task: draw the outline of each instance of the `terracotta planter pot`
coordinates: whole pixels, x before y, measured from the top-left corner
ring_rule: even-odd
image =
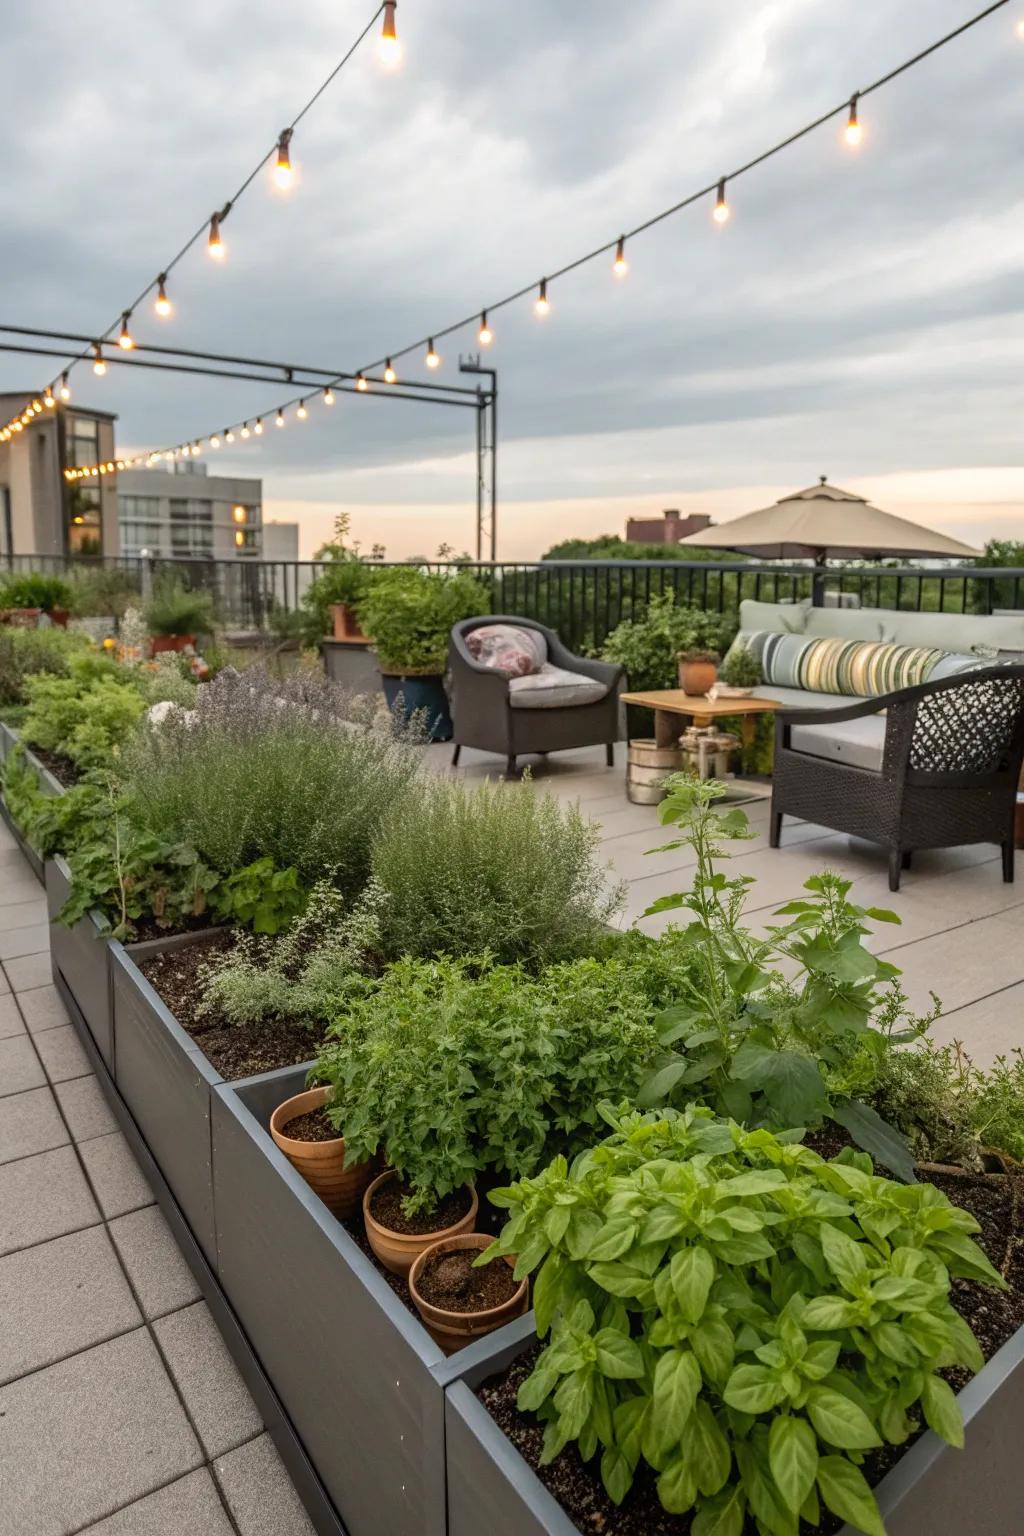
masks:
[[[433,1242],[417,1256],[409,1273],[410,1292],[424,1324],[434,1341],[449,1355],[521,1315],[527,1310],[529,1299],[529,1280],[524,1278],[510,1298],[499,1306],[474,1312],[455,1312],[440,1308],[427,1301],[419,1292],[417,1282],[425,1267],[432,1257],[441,1253],[468,1252],[475,1254],[489,1247],[493,1240],[488,1234],[470,1232]],[[503,1260],[510,1268],[514,1268],[514,1256],[504,1256]]]
[[[150,637],[150,652],[153,656],[166,652],[182,652],[195,645],[195,637],[191,635],[166,635]]]
[[[371,1202],[376,1190],[384,1183],[397,1178],[395,1170],[391,1169],[379,1174],[364,1192],[362,1205],[367,1238],[375,1255],[391,1272],[406,1278],[417,1256],[440,1240],[472,1232],[478,1209],[478,1199],[475,1188],[470,1185],[471,1201],[466,1213],[458,1222],[446,1228],[422,1234],[405,1234],[396,1232],[379,1224],[371,1214]]]
[[[717,680],[717,663],[712,661],[688,661],[680,660],[678,674],[680,687],[689,696],[704,696]]]
[[[49,617],[54,625],[66,629],[70,618],[70,610],[55,608],[49,611]]]
[[[291,1097],[278,1106],[271,1117],[270,1128],[274,1142],[328,1208],[342,1221],[356,1216],[368,1183],[372,1179],[377,1165],[374,1161],[346,1164],[344,1138],[340,1137],[326,1141],[308,1141],[291,1138],[286,1133],[288,1122],[324,1105],[328,1095],[327,1087],[319,1087]]]
[[[14,608],[3,611],[2,621],[15,627],[32,628],[37,627],[42,610],[38,608]]]
[[[349,603],[338,603],[330,606],[333,622],[333,638],[337,640],[346,640],[366,642],[368,638],[362,630],[354,609]]]

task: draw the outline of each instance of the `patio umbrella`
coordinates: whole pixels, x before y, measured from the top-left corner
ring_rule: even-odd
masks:
[[[714,525],[681,539],[678,547],[699,546],[733,550],[768,559],[814,559],[819,565],[829,558],[938,557],[949,559],[975,558],[983,553],[953,538],[872,506],[866,499],[828,484],[823,475],[819,484],[784,497],[772,506],[740,516],[722,525]]]

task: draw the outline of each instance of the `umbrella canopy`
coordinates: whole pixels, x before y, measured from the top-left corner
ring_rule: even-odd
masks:
[[[908,557],[974,558],[983,553],[951,537],[876,508],[861,497],[828,484],[824,476],[819,484],[783,498],[772,506],[740,516],[723,525],[714,525],[679,540],[680,548],[699,546],[730,549],[769,559],[802,559]]]

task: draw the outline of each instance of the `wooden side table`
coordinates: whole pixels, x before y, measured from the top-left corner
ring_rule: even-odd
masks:
[[[764,713],[773,713],[782,706],[777,701],[761,698],[741,697],[710,699],[704,696],[691,696],[678,689],[620,694],[620,701],[654,710],[655,742],[658,747],[674,747],[687,723],[706,728],[722,717],[739,717],[742,740],[748,746],[753,741],[756,715]]]

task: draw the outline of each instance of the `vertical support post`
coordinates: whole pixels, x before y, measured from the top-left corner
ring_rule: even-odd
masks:
[[[486,404],[482,389],[478,385],[477,394],[476,431],[476,559],[478,563],[483,559],[484,484],[485,470],[484,463],[485,441],[484,437]]]

